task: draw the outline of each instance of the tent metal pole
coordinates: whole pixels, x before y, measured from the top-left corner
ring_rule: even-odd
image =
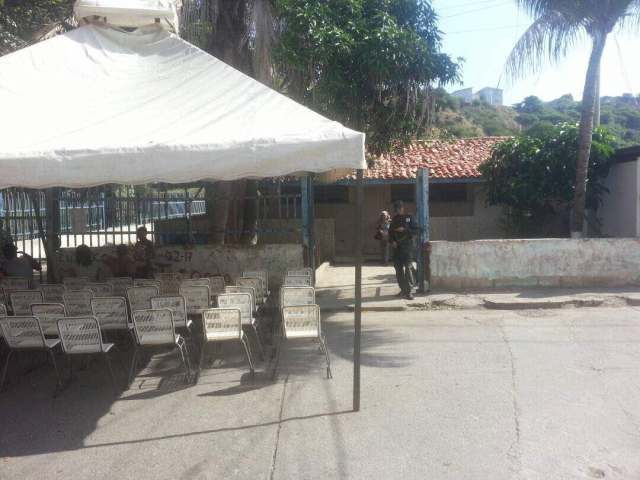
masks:
[[[311,268],[314,284],[315,286],[315,279],[317,265],[316,264],[316,243],[315,220],[315,195],[314,174],[310,173],[307,178],[308,180],[308,206],[309,250],[309,268]]]
[[[363,179],[363,170],[357,170],[357,177],[356,189],[355,250],[356,257],[355,268],[355,307],[354,330],[354,357],[353,361],[354,365],[353,384],[353,411],[357,413],[360,409],[360,386],[361,382],[360,375],[361,353],[361,331],[362,309],[362,266],[363,262],[362,247],[363,207],[364,200]]]

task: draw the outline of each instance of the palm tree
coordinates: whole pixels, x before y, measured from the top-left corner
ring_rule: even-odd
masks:
[[[180,30],[182,36],[228,64],[270,86],[272,82],[272,48],[274,43],[276,28],[271,0],[182,0]],[[212,244],[223,244],[234,191],[240,192],[241,196],[256,197],[258,193],[257,182],[252,180],[240,181],[240,188],[233,188],[232,182],[218,182],[206,189],[207,203],[213,206],[208,214]],[[246,201],[242,209],[242,242],[254,244],[257,240],[257,212],[254,201]]]
[[[538,69],[546,58],[555,63],[565,57],[572,46],[578,41],[586,36],[590,39],[592,45],[583,94],[580,124],[580,131],[571,227],[572,237],[582,237],[584,221],[589,159],[590,157],[596,107],[596,98],[599,94],[600,64],[609,34],[617,27],[640,26],[640,0],[515,0],[517,4],[535,18],[533,23],[517,42],[507,61],[506,69],[508,74],[514,78],[524,73]]]

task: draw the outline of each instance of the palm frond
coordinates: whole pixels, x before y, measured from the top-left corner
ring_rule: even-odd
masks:
[[[565,57],[567,52],[585,32],[583,24],[577,19],[555,11],[551,11],[537,18],[517,42],[506,61],[505,70],[508,77],[512,79],[518,78],[534,71],[547,61],[555,63]]]

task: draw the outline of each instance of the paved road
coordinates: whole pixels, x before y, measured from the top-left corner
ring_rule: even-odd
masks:
[[[283,357],[278,381],[250,380],[242,362],[206,370],[197,386],[182,388],[179,375],[170,375],[174,360],[161,358],[153,371],[167,371],[163,378],[143,370],[132,387],[114,401],[99,363],[92,365],[55,401],[48,396],[52,383],[49,370],[38,369],[0,396],[0,479],[82,478],[191,479],[475,479],[640,479],[640,311],[628,307],[509,312],[478,310],[365,314],[362,412],[351,413],[351,315],[331,314],[324,320],[333,357],[334,380],[324,380],[323,358],[313,347],[291,345]]]

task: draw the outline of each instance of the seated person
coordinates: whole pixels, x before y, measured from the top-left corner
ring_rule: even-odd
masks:
[[[30,256],[23,252],[21,257],[18,257],[18,251],[16,246],[12,243],[6,243],[3,247],[4,260],[2,263],[2,267],[3,274],[9,277],[20,277],[28,279],[31,283],[33,280],[33,270],[41,271],[41,265]]]
[[[142,226],[137,229],[137,240],[134,249],[134,258],[136,266],[135,278],[154,278],[154,267],[155,249],[152,241],[147,238],[148,231],[145,226]]]
[[[128,248],[127,245],[121,244],[116,247],[116,253],[115,257],[108,257],[105,262],[109,268],[113,277],[131,277],[135,276],[136,270],[136,266]]]
[[[104,272],[100,265],[95,264],[92,252],[89,246],[83,244],[77,247],[75,253],[75,262],[65,273],[65,277],[85,277],[92,281],[102,281],[105,277]]]

